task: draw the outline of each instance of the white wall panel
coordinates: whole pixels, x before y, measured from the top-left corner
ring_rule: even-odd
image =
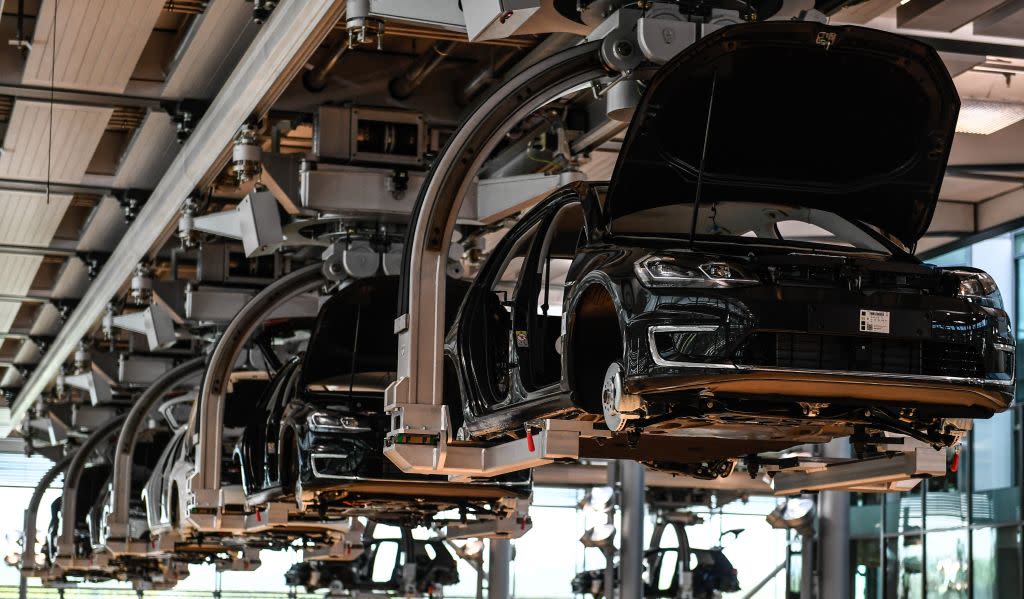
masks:
[[[113,113],[112,108],[54,104],[52,108],[53,136],[52,147],[50,133],[51,107],[49,103],[23,100],[17,100],[14,105],[0,156],[0,178],[46,181],[49,166],[51,182],[80,183]]]
[[[62,87],[110,93],[123,93],[163,8],[163,2],[158,0],[43,0],[23,76],[22,82],[29,85]],[[56,58],[52,52],[56,46]]]

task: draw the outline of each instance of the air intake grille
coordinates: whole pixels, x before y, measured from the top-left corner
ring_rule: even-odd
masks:
[[[973,346],[930,341],[912,341],[833,335],[798,333],[754,333],[734,356],[737,363],[756,366],[817,370],[826,370],[896,374],[972,377],[983,377],[985,371],[983,358],[979,350]]]

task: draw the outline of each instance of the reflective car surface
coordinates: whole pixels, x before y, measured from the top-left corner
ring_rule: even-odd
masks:
[[[234,451],[249,504],[256,504],[280,497],[291,497],[302,506],[332,517],[367,516],[377,520],[417,524],[427,521],[437,512],[452,508],[474,511],[505,497],[527,497],[530,488],[528,472],[507,476],[494,483],[452,483],[442,477],[404,474],[382,455],[385,433],[390,426],[383,408],[383,391],[394,378],[398,343],[391,331],[394,322],[398,277],[378,277],[351,281],[323,304],[305,352],[284,364],[274,375],[257,405],[249,414],[248,423]],[[453,293],[455,306],[460,296]]]
[[[632,121],[609,184],[575,184],[557,191],[526,214],[496,247],[471,288],[446,342],[446,384],[456,389],[461,409],[452,419],[464,441],[522,435],[529,422],[544,418],[602,420],[615,434],[609,443],[581,443],[581,456],[640,459],[661,468],[707,478],[728,475],[737,457],[850,435],[859,444],[879,430],[905,434],[938,447],[957,444],[972,418],[983,418],[1005,409],[1013,396],[1015,347],[1008,316],[992,277],[974,268],[936,268],[913,257],[912,249],[929,225],[943,176],[957,114],[958,95],[938,55],[924,44],[881,31],[793,22],[730,27],[706,37],[665,65],[651,81]],[[748,118],[749,99],[770,88],[757,118]],[[783,72],[768,67],[783,60],[794,66]],[[829,122],[823,147],[820,123]],[[827,103],[816,92],[831,89]]]

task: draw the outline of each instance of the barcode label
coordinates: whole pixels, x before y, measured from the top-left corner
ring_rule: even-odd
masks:
[[[890,333],[890,312],[885,311],[867,310],[860,310],[859,328],[861,332],[888,334]]]

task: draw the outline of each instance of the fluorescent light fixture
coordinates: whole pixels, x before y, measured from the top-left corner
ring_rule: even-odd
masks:
[[[1016,123],[1024,119],[1024,104],[969,98],[962,101],[959,117],[956,127],[956,132],[972,134],[989,135]]]

